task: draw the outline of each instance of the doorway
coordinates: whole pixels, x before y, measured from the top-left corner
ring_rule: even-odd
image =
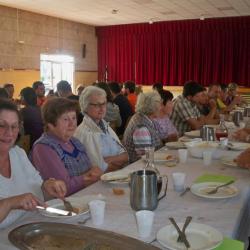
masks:
[[[41,79],[45,85],[46,91],[52,90],[56,91],[56,86],[59,81],[64,80],[68,81],[71,85],[72,88],[74,86],[72,86],[74,79],[74,57],[67,55],[55,55],[41,54],[40,57],[40,71]]]

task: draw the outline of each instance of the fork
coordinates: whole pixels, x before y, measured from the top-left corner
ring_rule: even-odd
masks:
[[[185,235],[185,231],[188,226],[190,223],[192,219],[192,217],[191,216],[187,216],[187,217],[182,229],[183,234]],[[181,242],[182,240],[179,234],[177,241],[177,242]]]
[[[74,210],[74,209],[71,203],[68,201],[64,199],[63,201],[65,209],[70,212],[73,212]]]
[[[218,192],[219,188],[227,186],[235,182],[233,181],[235,180],[232,180],[228,182],[221,185],[216,186],[216,187],[208,192],[206,193],[209,194],[214,194]]]

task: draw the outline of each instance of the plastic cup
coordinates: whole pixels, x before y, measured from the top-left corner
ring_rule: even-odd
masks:
[[[178,154],[180,163],[186,163],[187,159],[188,153],[187,149],[178,149]]]
[[[227,146],[228,142],[228,138],[226,137],[221,137],[220,139],[220,143],[221,147],[225,148]]]
[[[99,226],[97,225],[102,225],[104,221],[105,205],[106,205],[105,201],[99,200],[93,200],[88,203],[90,211],[92,221],[93,225]]]
[[[213,152],[211,151],[204,151],[203,154],[203,163],[206,167],[207,166],[211,165],[212,160],[212,156]]]
[[[140,210],[135,213],[136,217],[138,233],[140,238],[146,238],[150,237],[151,234],[154,217],[154,213],[153,211],[145,210]]]
[[[186,174],[181,172],[176,172],[172,174],[173,182],[174,189],[176,192],[180,192],[184,191],[185,187],[185,182]]]

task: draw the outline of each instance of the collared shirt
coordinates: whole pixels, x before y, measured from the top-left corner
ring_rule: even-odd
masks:
[[[196,104],[190,101],[182,95],[180,95],[175,100],[172,114],[170,118],[177,130],[180,136],[184,134],[186,132],[191,130],[191,126],[188,124],[187,120],[192,119],[196,119],[200,117],[201,115]]]
[[[99,127],[93,120],[93,119],[86,114],[84,114],[84,118],[82,122],[78,127],[75,132],[74,136],[79,139],[81,143],[85,145],[86,149],[92,165],[97,166],[103,171],[107,171],[108,164],[105,162],[104,157],[118,155],[126,151],[122,145],[119,139],[115,133],[105,120],[102,120],[102,125],[99,124]]]

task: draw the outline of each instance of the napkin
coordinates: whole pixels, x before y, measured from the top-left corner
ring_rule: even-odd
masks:
[[[232,180],[235,181],[236,179],[235,177],[223,175],[218,175],[206,173],[202,175],[197,178],[194,182],[195,183],[212,182],[217,182],[224,183],[228,182]]]
[[[216,250],[244,250],[244,243],[240,241],[236,240],[235,240],[228,238],[225,237],[222,243],[217,247],[213,249]]]

